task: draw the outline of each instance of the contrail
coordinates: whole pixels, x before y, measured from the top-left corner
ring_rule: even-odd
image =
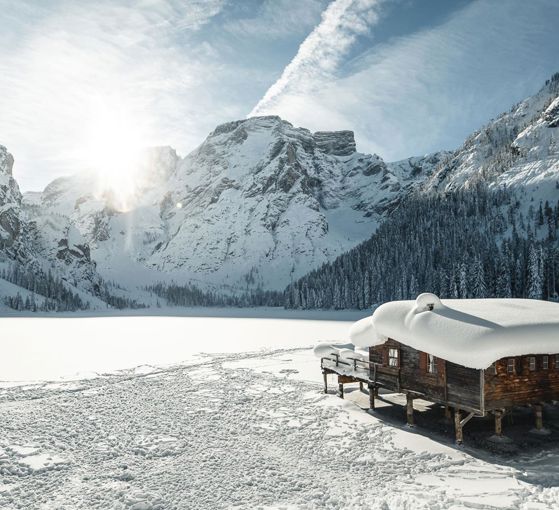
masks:
[[[248,115],[249,117],[261,114],[272,109],[277,103],[281,95],[289,91],[300,93],[309,89],[312,82],[330,77],[336,70],[341,60],[351,47],[359,35],[367,32],[379,19],[377,8],[383,0],[334,0],[322,14],[322,20],[302,43],[292,61],[287,65],[279,79],[271,86],[263,97]]]

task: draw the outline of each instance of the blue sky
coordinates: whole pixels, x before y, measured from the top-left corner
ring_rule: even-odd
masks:
[[[552,0],[125,0],[0,0],[0,143],[6,145],[16,158],[15,174],[23,190],[40,189],[55,177],[80,171],[104,158],[107,137],[125,150],[141,145],[171,145],[184,155],[198,145],[217,124],[253,114],[277,114],[299,126],[315,130],[353,129],[361,152],[376,152],[387,161],[459,146],[468,134],[519,100],[537,91],[551,74],[559,70],[559,2]],[[92,135],[106,127],[105,137]]]

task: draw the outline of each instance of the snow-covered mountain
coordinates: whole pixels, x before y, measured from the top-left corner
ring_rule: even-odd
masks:
[[[471,187],[480,181],[488,184],[490,188],[503,187],[516,190],[527,197],[528,201],[544,201],[555,202],[559,197],[556,186],[559,181],[559,131],[559,77],[557,72],[538,93],[512,107],[510,111],[503,114],[467,138],[463,146],[453,153],[443,164],[438,166],[423,187],[427,190],[451,190]]]
[[[414,299],[420,291],[428,291],[450,298],[518,297],[559,300],[559,278],[556,271],[559,251],[559,74],[555,74],[538,93],[516,105],[467,139],[463,145],[439,164],[403,206],[391,214],[371,238],[344,255],[307,275],[290,286],[285,294],[288,306],[306,308],[366,308],[389,300]]]
[[[251,118],[218,126],[197,149],[183,159],[178,158],[174,150],[168,147],[152,149],[143,160],[137,180],[140,184],[126,210],[118,210],[112,195],[96,187],[96,177],[82,174],[55,180],[40,194],[27,194],[24,201],[27,211],[37,224],[48,225],[54,218],[73,224],[84,237],[101,274],[109,280],[117,280],[129,287],[161,280],[194,281],[201,285],[237,289],[254,288],[283,289],[287,283],[354,246],[371,235],[385,214],[404,194],[426,178],[432,168],[440,162],[441,154],[386,165],[379,156],[358,153],[351,131],[312,133],[274,116]]]
[[[14,297],[19,293],[27,297],[33,296],[34,303],[40,307],[48,298],[53,300],[53,306],[73,306],[77,303],[81,306],[94,305],[102,303],[95,297],[100,295],[102,282],[91,259],[89,247],[80,232],[71,223],[68,218],[55,216],[30,219],[22,207],[23,199],[17,183],[12,174],[14,159],[4,146],[0,146],[0,269],[4,278],[0,278],[0,298]],[[0,299],[0,307],[6,304]]]
[[[490,187],[514,189],[524,204],[556,201],[559,176],[559,154],[557,127],[559,123],[559,75],[555,75],[541,90],[469,137],[461,148],[451,153],[441,152],[387,164],[379,156],[358,153],[352,131],[312,132],[274,116],[251,118],[219,125],[196,150],[181,159],[171,147],[152,148],[143,155],[134,180],[136,188],[126,192],[126,200],[122,200],[122,190],[106,188],[97,176],[83,172],[54,180],[42,192],[21,194],[10,172],[14,161],[3,147],[0,151],[0,253],[4,258],[41,260],[58,269],[71,284],[97,295],[102,280],[115,282],[131,295],[138,295],[138,289],[157,282],[192,283],[198,287],[234,294],[250,289],[283,290],[286,285],[366,240],[410,192],[422,194],[472,188],[481,181]]]

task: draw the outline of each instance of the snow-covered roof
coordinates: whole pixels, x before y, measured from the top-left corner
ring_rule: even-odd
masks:
[[[391,338],[419,350],[461,365],[478,369],[487,368],[495,361],[504,357],[531,354],[548,354],[559,353],[559,304],[545,301],[526,299],[452,299],[441,301],[435,294],[422,294],[415,300],[388,302],[378,307],[372,315],[355,323],[350,330],[350,337],[353,344],[362,348],[381,344]]]

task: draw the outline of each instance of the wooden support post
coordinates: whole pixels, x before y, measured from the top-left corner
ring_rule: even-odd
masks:
[[[371,384],[368,385],[369,393],[369,406],[371,410],[375,410],[375,387]]]
[[[535,406],[534,404],[535,418],[535,426],[536,430],[540,431],[543,427],[543,412],[542,405],[538,404],[536,404]]]
[[[363,382],[360,381],[359,383],[360,391],[363,392]]]
[[[338,396],[343,399],[344,397],[344,388],[343,383],[339,383],[338,386]]]
[[[494,410],[495,420],[495,436],[500,437],[502,436],[502,420],[503,412],[500,410],[496,410],[495,412]]]
[[[323,373],[324,385],[324,393],[327,394],[328,392],[328,383],[327,378],[328,374],[325,372]]]
[[[456,443],[460,446],[463,442],[463,431],[461,421],[461,414],[459,409],[455,409],[454,413],[455,431]]]
[[[447,405],[445,407],[445,420],[449,421],[449,423],[452,419],[452,416],[451,407]]]
[[[414,425],[414,420],[413,399],[412,395],[408,393],[407,395],[406,393],[406,413],[407,425],[411,427],[415,426]]]

